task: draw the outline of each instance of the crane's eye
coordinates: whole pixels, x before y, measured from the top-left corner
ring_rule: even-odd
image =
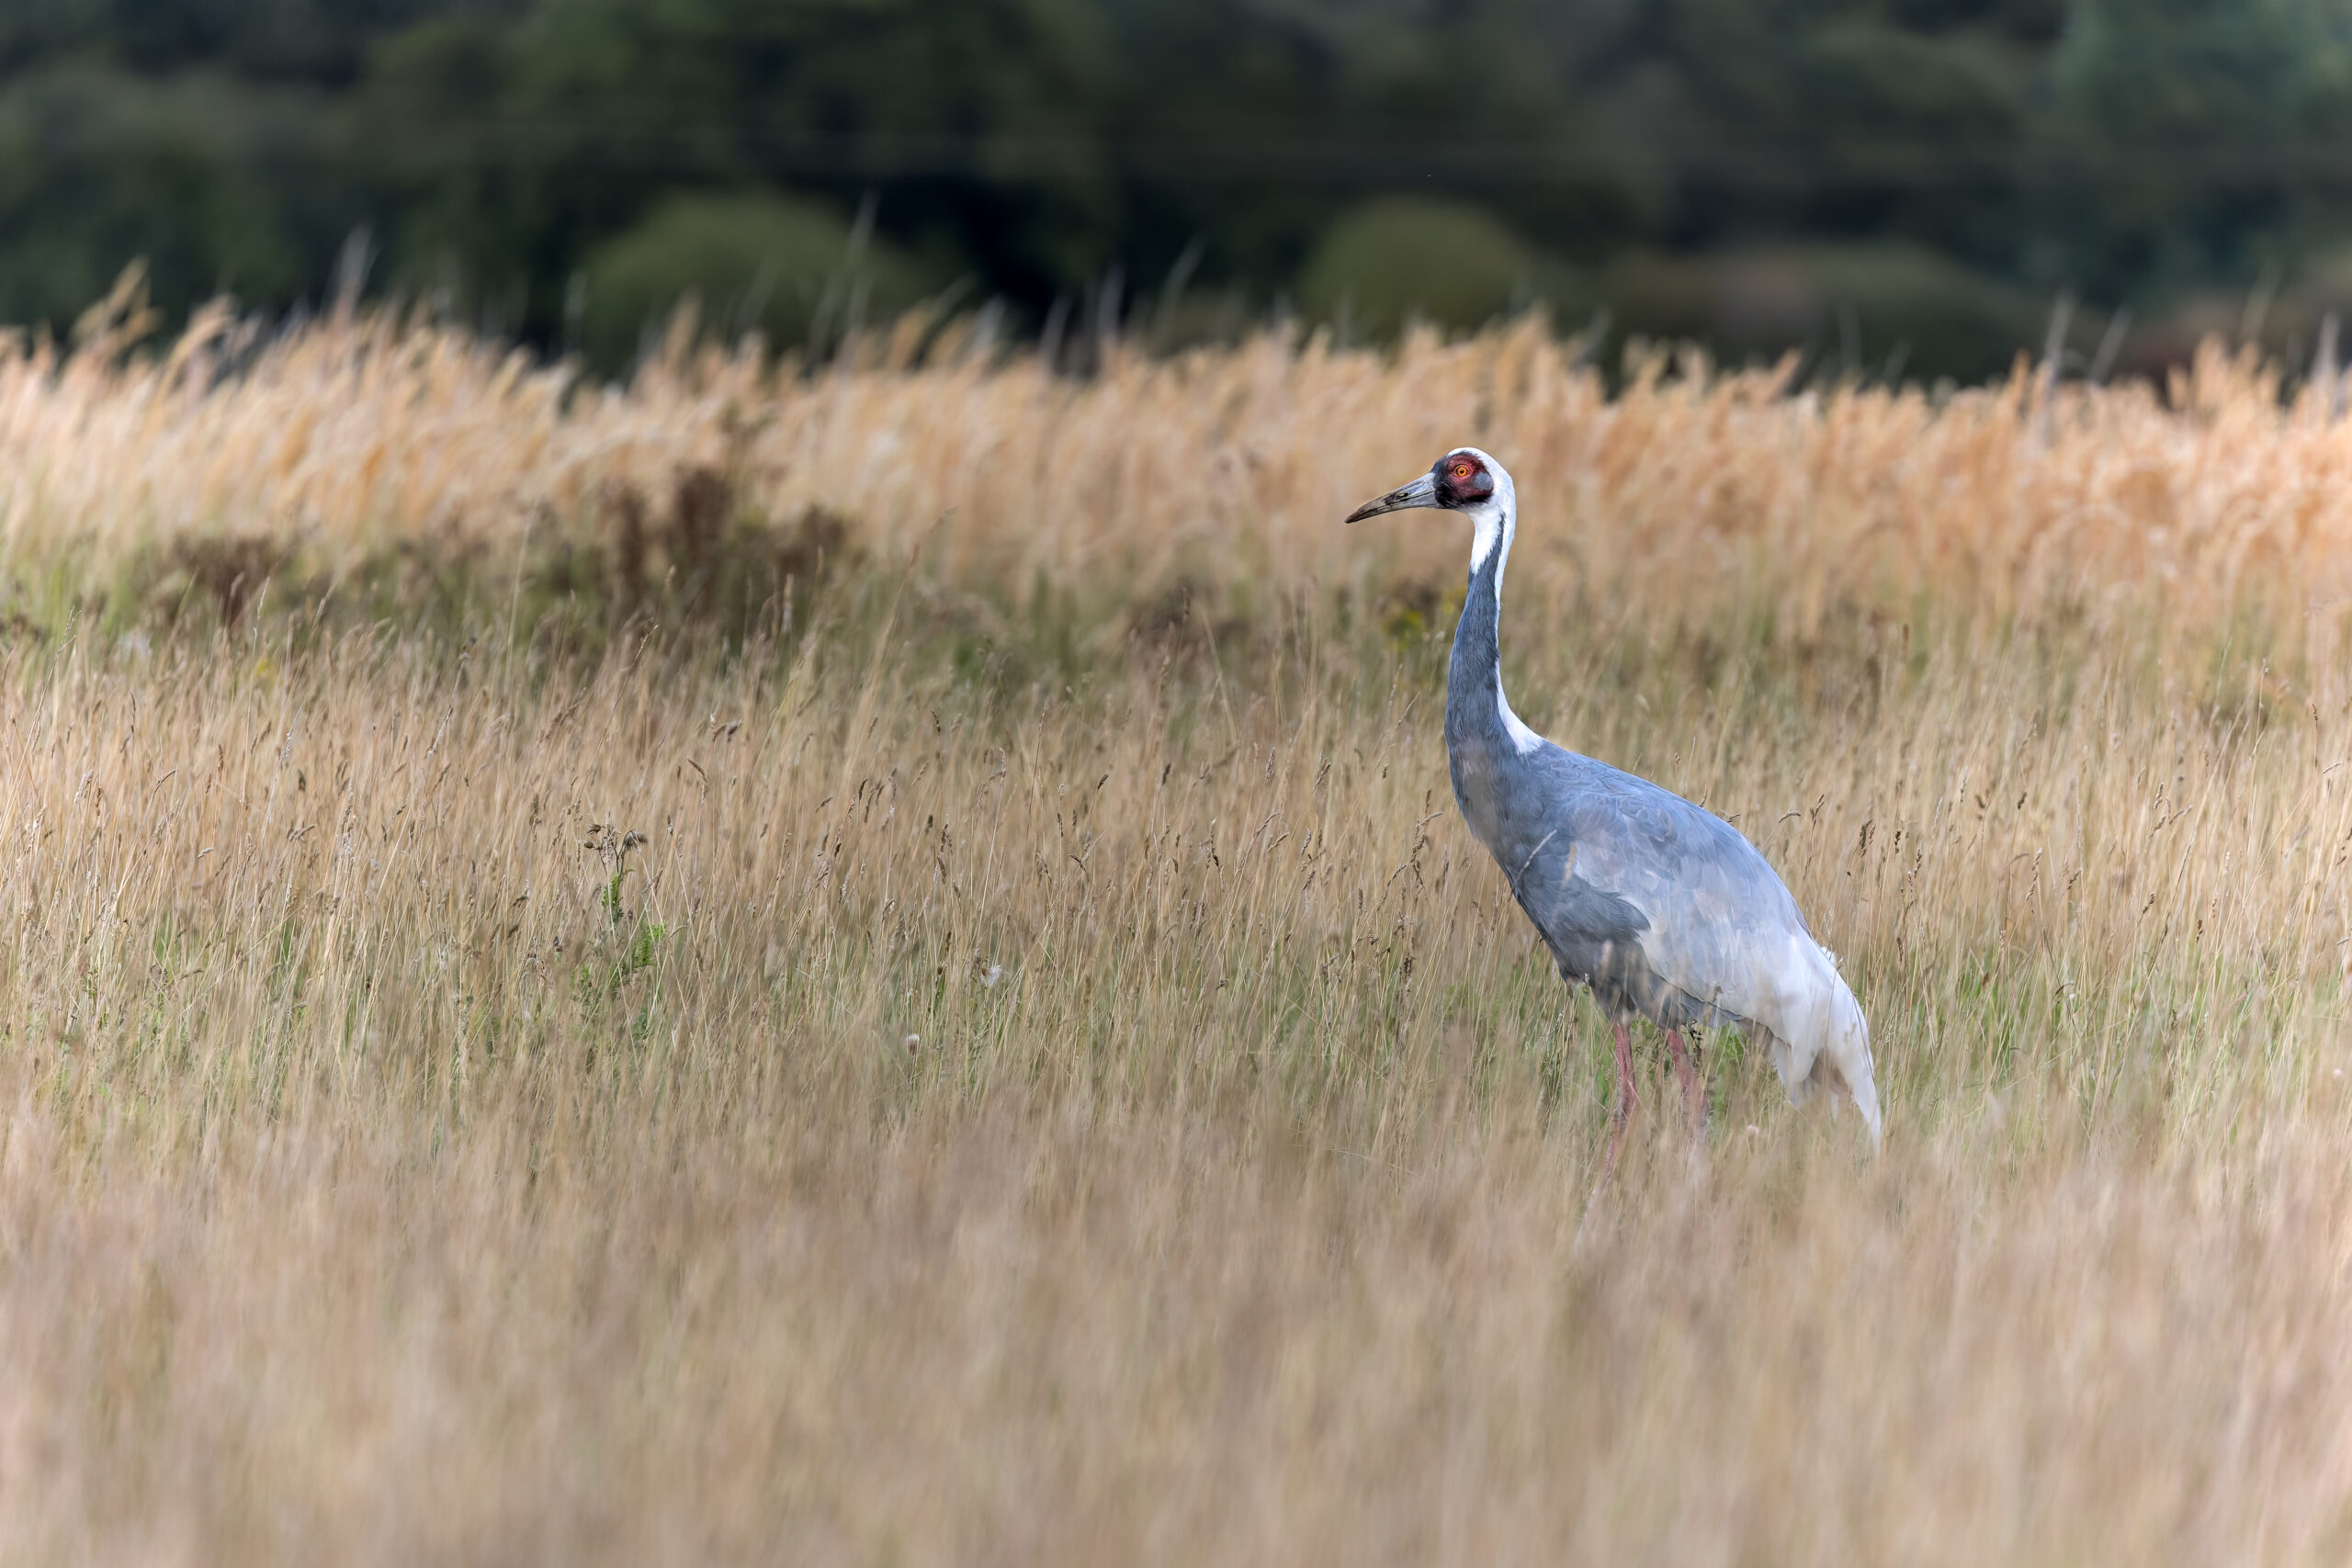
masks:
[[[1473,470],[1471,465],[1465,461],[1454,463],[1451,469],[1451,477],[1457,480],[1466,480],[1471,477]]]

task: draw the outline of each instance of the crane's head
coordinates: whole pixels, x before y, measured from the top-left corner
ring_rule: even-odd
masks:
[[[1433,508],[1479,513],[1510,493],[1511,483],[1498,463],[1476,447],[1460,447],[1446,454],[1423,477],[1360,506],[1345,521],[1350,524],[1384,513],[1417,508]]]

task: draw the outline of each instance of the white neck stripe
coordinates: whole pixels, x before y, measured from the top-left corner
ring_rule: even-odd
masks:
[[[1476,529],[1470,571],[1473,580],[1497,552],[1493,581],[1497,621],[1498,652],[1495,684],[1498,711],[1502,725],[1517,753],[1526,756],[1539,750],[1545,742],[1514,713],[1502,688],[1498,651],[1502,583],[1510,544],[1515,533],[1515,496],[1506,480],[1499,495],[1472,511]]]

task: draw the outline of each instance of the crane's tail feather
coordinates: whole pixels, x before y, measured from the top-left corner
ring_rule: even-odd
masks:
[[[1816,1087],[1834,1093],[1841,1089],[1853,1100],[1868,1130],[1874,1151],[1883,1140],[1883,1122],[1875,1088],[1867,1020],[1826,953],[1815,948],[1819,959],[1802,1003],[1791,1010],[1779,1031],[1767,1031],[1770,1057],[1792,1103],[1803,1105]]]

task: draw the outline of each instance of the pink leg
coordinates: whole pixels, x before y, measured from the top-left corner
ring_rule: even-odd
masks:
[[[1617,1094],[1612,1114],[1613,1128],[1604,1174],[1613,1174],[1626,1133],[1632,1112],[1638,1108],[1638,1097],[1634,1083],[1631,1047],[1626,1025],[1621,1020],[1614,1027],[1617,1076]]]
[[[1667,1036],[1682,1091],[1693,1135],[1697,1136],[1703,1132],[1705,1114],[1704,1089],[1679,1030],[1668,1030]]]

